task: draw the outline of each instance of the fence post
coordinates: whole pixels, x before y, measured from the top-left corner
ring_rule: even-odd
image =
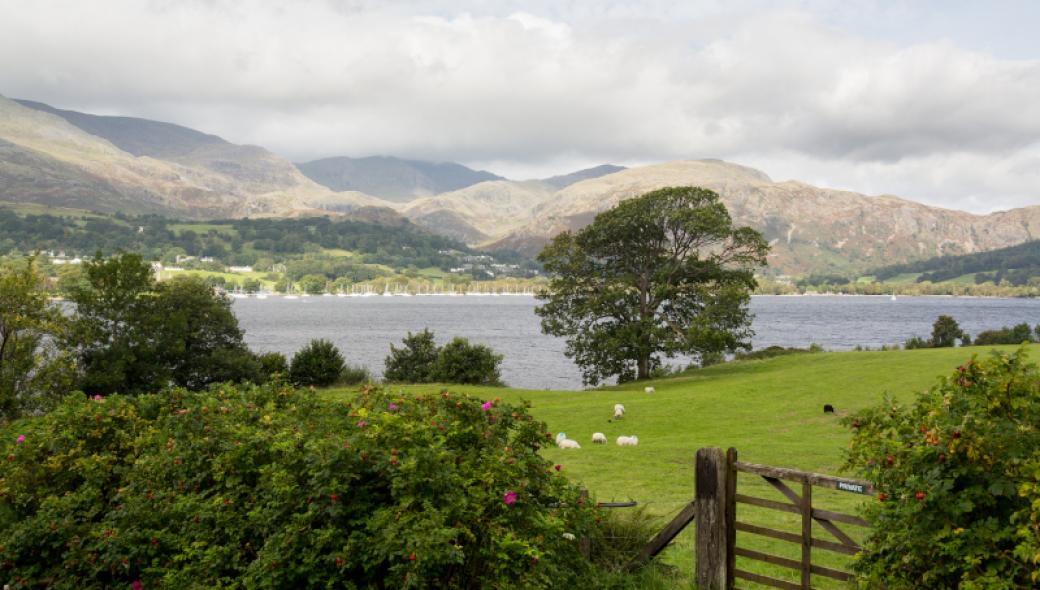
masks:
[[[726,552],[727,558],[726,589],[730,590],[734,588],[736,564],[736,507],[737,471],[735,465],[737,461],[737,450],[731,446],[726,452],[727,484],[725,499],[726,507]]]
[[[698,590],[728,590],[731,586],[730,564],[731,560],[730,539],[732,526],[727,505],[730,498],[730,468],[728,458],[721,448],[701,448],[696,453],[695,476],[696,527],[695,536],[696,558],[695,571]]]

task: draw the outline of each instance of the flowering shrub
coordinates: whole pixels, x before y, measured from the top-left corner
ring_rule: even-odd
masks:
[[[866,515],[873,527],[857,566],[868,587],[990,589],[1037,587],[1040,582],[1040,368],[1027,362],[1025,348],[1013,354],[996,354],[981,362],[971,359],[908,407],[887,399],[882,405],[845,418],[854,431],[847,463],[877,486],[878,499],[868,507]]]
[[[535,588],[581,584],[588,567],[571,535],[586,536],[594,518],[593,509],[580,501],[577,489],[536,453],[548,441],[544,425],[533,420],[525,409],[494,402],[485,410],[480,399],[450,394],[407,396],[368,391],[349,404],[327,401],[278,384],[261,387],[222,386],[200,393],[177,390],[162,396],[89,398],[73,395],[49,415],[19,421],[0,431],[3,460],[0,469],[0,582],[15,588],[178,588],[201,587],[283,588]]]

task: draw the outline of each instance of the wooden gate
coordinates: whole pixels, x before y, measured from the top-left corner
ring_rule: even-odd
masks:
[[[853,556],[861,549],[852,537],[845,533],[836,523],[865,527],[869,524],[856,516],[812,507],[813,486],[860,494],[873,494],[874,488],[866,482],[783,468],[740,462],[735,449],[704,448],[697,451],[695,471],[695,499],[654,538],[634,563],[640,563],[656,555],[689,523],[696,521],[696,578],[699,590],[733,590],[737,578],[768,586],[791,590],[810,589],[813,575],[840,580],[851,579],[851,573],[813,563],[814,551],[828,551]],[[777,530],[738,519],[738,503],[800,515],[801,533]],[[736,531],[801,545],[801,559],[792,559],[736,546]],[[760,498],[737,493],[737,472],[757,475],[786,498],[786,502]],[[736,568],[736,556],[794,570],[799,573],[799,581],[793,582]],[[824,539],[813,537],[814,521],[834,539]],[[800,495],[785,482],[800,484]]]

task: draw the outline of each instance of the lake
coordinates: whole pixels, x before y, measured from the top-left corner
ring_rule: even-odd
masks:
[[[250,347],[258,351],[278,351],[290,356],[313,338],[326,338],[335,343],[350,363],[367,366],[374,374],[380,374],[391,343],[399,346],[408,331],[432,330],[441,345],[457,335],[487,345],[505,356],[501,373],[507,385],[535,389],[581,389],[580,371],[563,355],[564,341],[541,334],[534,308],[538,302],[530,296],[437,296],[407,297],[377,296],[373,297],[328,297],[236,299],[233,306]],[[1040,324],[1040,300],[957,297],[901,297],[894,301],[887,296],[756,296],[752,298],[756,349],[773,345],[805,347],[814,342],[829,350],[849,350],[858,345],[873,347],[900,343],[914,335],[929,338],[932,324],[939,314],[951,315],[973,336],[980,331],[1023,322]]]

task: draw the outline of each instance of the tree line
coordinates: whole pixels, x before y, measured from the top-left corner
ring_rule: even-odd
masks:
[[[328,386],[336,383],[353,384],[372,380],[366,368],[349,365],[331,342],[316,339],[288,359],[280,353],[257,354],[247,348],[229,299],[199,277],[183,276],[157,283],[150,265],[137,254],[121,253],[115,257],[94,259],[83,265],[83,280],[71,287],[65,307],[50,302],[33,259],[0,269],[0,419],[44,413],[70,392],[78,390],[92,396],[154,393],[176,386],[197,392],[219,382],[250,382],[260,384],[283,378],[298,386]],[[443,382],[500,384],[499,367],[502,358],[487,347],[458,338],[443,347],[432,347],[434,367],[425,373]],[[391,380],[407,380],[408,374],[391,372]],[[425,331],[418,336],[432,342],[432,333]],[[393,350],[387,364],[393,369],[396,358]]]
[[[401,268],[411,266],[448,268],[456,263],[458,254],[474,254],[468,247],[458,241],[428,233],[406,221],[394,227],[351,220],[333,220],[327,217],[291,219],[234,219],[192,224],[153,215],[141,216],[116,215],[109,217],[87,215],[78,218],[43,214],[22,215],[7,209],[0,209],[0,255],[28,253],[40,251],[63,251],[70,255],[91,255],[98,251],[107,252],[127,251],[137,253],[150,260],[172,259],[177,255],[215,258],[229,265],[255,266],[258,262],[283,262],[326,249],[341,249],[359,253],[361,262]]]

